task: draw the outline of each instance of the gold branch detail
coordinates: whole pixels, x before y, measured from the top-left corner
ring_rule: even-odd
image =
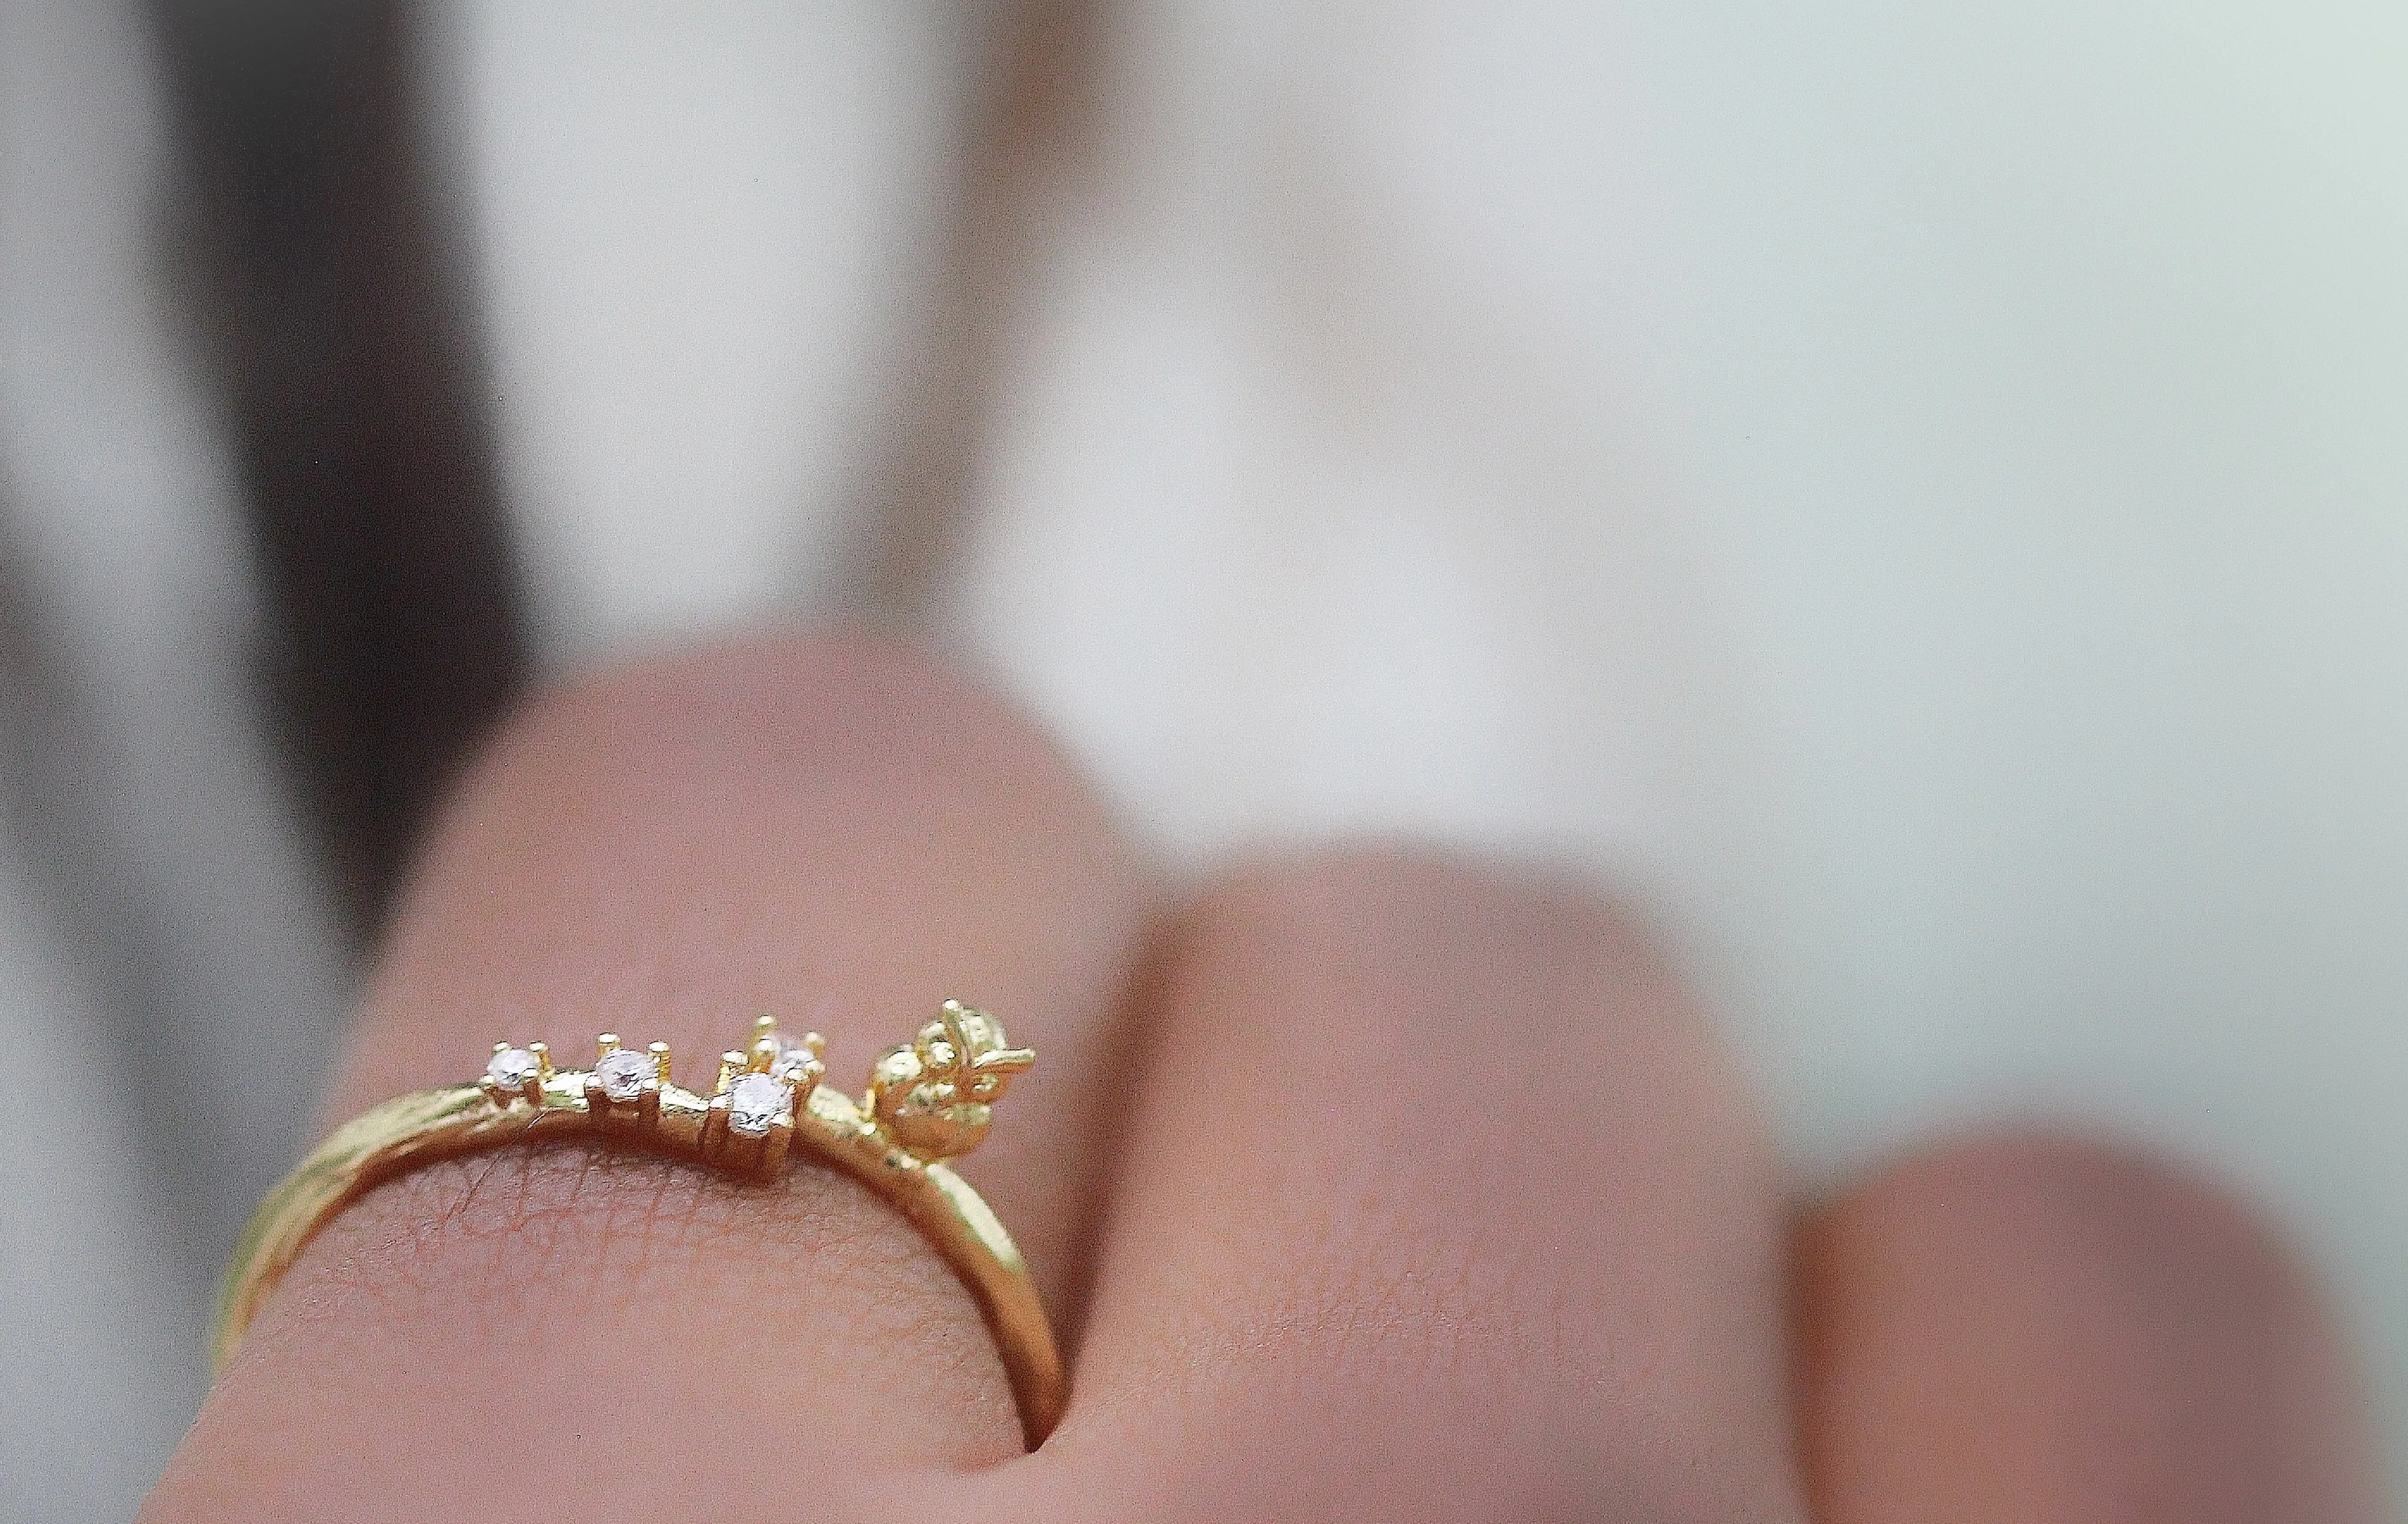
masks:
[[[878,1142],[903,1167],[924,1167],[968,1155],[984,1140],[1010,1081],[1034,1065],[1035,1052],[1011,1046],[999,1019],[953,999],[908,1042],[889,1050],[873,1065],[867,1089],[859,1104],[823,1085],[824,1040],[816,1031],[788,1039],[769,1014],[758,1017],[748,1045],[721,1055],[713,1087],[706,1094],[675,1084],[669,1044],[628,1045],[615,1033],[601,1033],[590,1070],[560,1070],[546,1042],[496,1042],[478,1087],[495,1110],[540,1124],[566,1114],[631,1132],[732,1172],[767,1177],[781,1167],[800,1125],[816,1113],[821,1122]]]

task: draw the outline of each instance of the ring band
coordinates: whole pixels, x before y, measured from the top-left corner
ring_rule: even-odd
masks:
[[[496,1044],[483,1077],[472,1083],[415,1092],[373,1107],[333,1133],[265,1197],[244,1231],[222,1282],[211,1330],[212,1367],[222,1373],[262,1304],[316,1232],[345,1207],[378,1185],[429,1162],[540,1137],[597,1136],[625,1140],[751,1179],[773,1179],[798,1140],[812,1157],[843,1169],[891,1203],[941,1253],[976,1301],[999,1350],[1030,1449],[1051,1433],[1067,1402],[1067,1379],[1046,1316],[1018,1248],[986,1202],[945,1162],[977,1147],[1010,1079],[1034,1063],[1034,1052],[1010,1047],[996,1019],[950,999],[911,1042],[889,1050],[875,1063],[862,1103],[822,1085],[821,1036],[785,1039],[770,1016],[760,1017],[749,1050],[723,1054],[716,1088],[708,1096],[671,1084],[668,1045],[630,1048],[605,1033],[591,1071],[555,1070],[545,1043]]]

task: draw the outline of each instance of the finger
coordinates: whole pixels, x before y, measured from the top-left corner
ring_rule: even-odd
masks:
[[[2288,1524],[2372,1524],[2380,1514],[2358,1394],[2308,1278],[2265,1228],[2196,1184],[2125,1155],[2062,1142],[1994,1140],[1929,1153],[1817,1214],[1800,1233],[1801,1439],[1818,1518],[1825,1524],[1919,1524],[1923,1520]]]
[[[1042,1060],[1007,1097],[992,1145],[964,1166],[1016,1233],[1055,1308],[1072,1298],[1094,1144],[1090,1105],[1140,904],[1129,859],[1066,768],[1024,724],[949,678],[861,642],[814,641],[706,653],[600,683],[549,701],[479,768],[432,844],[398,919],[337,1089],[339,1110],[475,1073],[493,1040],[546,1037],[565,1053],[600,1029],[666,1041],[690,1082],[764,1009],[824,1030],[838,1084],[958,994],[995,1011]],[[806,1163],[768,1188],[609,1147],[511,1148],[423,1170],[372,1193],[324,1229],[264,1311],[150,1503],[149,1518],[646,1517],[654,1504],[739,1517],[748,1496],[790,1503],[802,1481],[852,1467],[975,1464],[1019,1451],[1018,1427],[998,1359],[970,1299],[897,1213],[845,1178]]]
[[[1182,921],[1146,1013],[1153,1042],[1128,1125],[1072,1410],[1044,1453],[1001,1475],[1020,1517],[1056,1519],[1542,1518],[1790,1519],[1775,1194],[1756,1120],[1706,1029],[1637,939],[1582,893],[1425,859],[1365,855],[1254,875],[1216,891]]]

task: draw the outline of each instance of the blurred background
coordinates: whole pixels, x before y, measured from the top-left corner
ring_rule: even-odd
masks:
[[[0,1156],[0,1518],[126,1517],[199,1400],[208,1287],[244,1215],[300,1147],[358,966],[425,804],[513,694],[560,673],[721,630],[801,617],[878,620],[956,653],[1043,713],[1168,860],[1196,870],[1255,841],[1386,828],[1568,859],[1651,910],[1760,1082],[1802,1189],[1822,1188],[1923,1132],[2004,1114],[2056,1116],[2140,1139],[2235,1181],[2300,1234],[2360,1335],[2397,1458],[2408,1445],[2408,10],[2369,3],[1695,4],[780,0],[0,0],[0,1049],[16,1143]]]

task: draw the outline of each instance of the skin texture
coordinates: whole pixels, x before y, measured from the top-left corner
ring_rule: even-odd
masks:
[[[562,694],[523,719],[465,784],[400,912],[337,1088],[332,1114],[470,1072],[494,1039],[547,1037],[564,1054],[602,1028],[671,1042],[681,1073],[701,1074],[763,1009],[825,1032],[836,1082],[856,1091],[873,1058],[958,989],[989,999],[1045,1060],[1016,1085],[1000,1135],[966,1170],[1012,1227],[1054,1308],[1073,1307],[1096,1165],[1091,1102],[1146,905],[1142,884],[1093,803],[1030,728],[946,675],[860,642],[709,652]],[[466,1159],[375,1192],[322,1231],[253,1330],[149,1506],[153,1518],[534,1517],[569,1500],[607,1519],[755,1485],[767,1497],[839,1462],[962,1468],[996,1462],[1020,1449],[1009,1392],[972,1302],[902,1219],[831,1172],[799,1169],[760,1192],[666,1161],[567,1147]],[[566,1479],[539,1501],[524,1486],[533,1457]]]
[[[1420,856],[1362,853],[1249,872],[1213,890],[1177,924],[1148,1008],[1156,1023],[1144,1083],[1134,1098],[1081,1375],[1081,1410],[1050,1449],[1025,1517],[1185,1519],[1300,1517],[1785,1519],[1798,1517],[1787,1461],[1781,1359],[1780,1229],[1768,1152],[1734,1074],[1660,966],[1612,914],[1572,886]]]
[[[2259,1222],[2205,1185],[2120,1149],[2044,1138],[1985,1138],[1926,1152],[1812,1218],[1801,1232],[1799,1252],[1804,1390],[1799,1421],[1822,1518],[1839,1524],[1914,1519],[2109,1519],[2139,1524],[2234,1524],[2274,1519],[2372,1520],[2382,1515],[2343,1347],[2302,1269]]]
[[[145,1521],[793,1517],[831,1498],[851,1517],[1057,1520],[1445,1519],[1865,1520],[2373,1519],[2351,1380],[2304,1275],[2248,1217],[2136,1163],[2031,1140],[1915,1160],[1813,1215],[1795,1240],[1758,1121],[1707,1028],[1628,925],[1573,884],[1421,854],[1354,851],[1255,866],[1168,909],[1064,761],[1022,721],[949,675],[867,640],[830,639],[716,649],[587,683],[525,714],[460,788],[398,914],[328,1114],[474,1072],[492,1040],[667,1039],[692,1077],[761,1009],[827,1033],[832,1081],[847,1087],[951,993],[988,1005],[1040,1057],[965,1171],[1013,1228],[1074,1357],[1071,1410],[1043,1451],[1024,1457],[1001,1371],[968,1297],[900,1218],[841,1178],[810,1166],[760,1188],[664,1159],[574,1145],[507,1151],[423,1170],[372,1193],[325,1229],[270,1302],[144,1511]]]

